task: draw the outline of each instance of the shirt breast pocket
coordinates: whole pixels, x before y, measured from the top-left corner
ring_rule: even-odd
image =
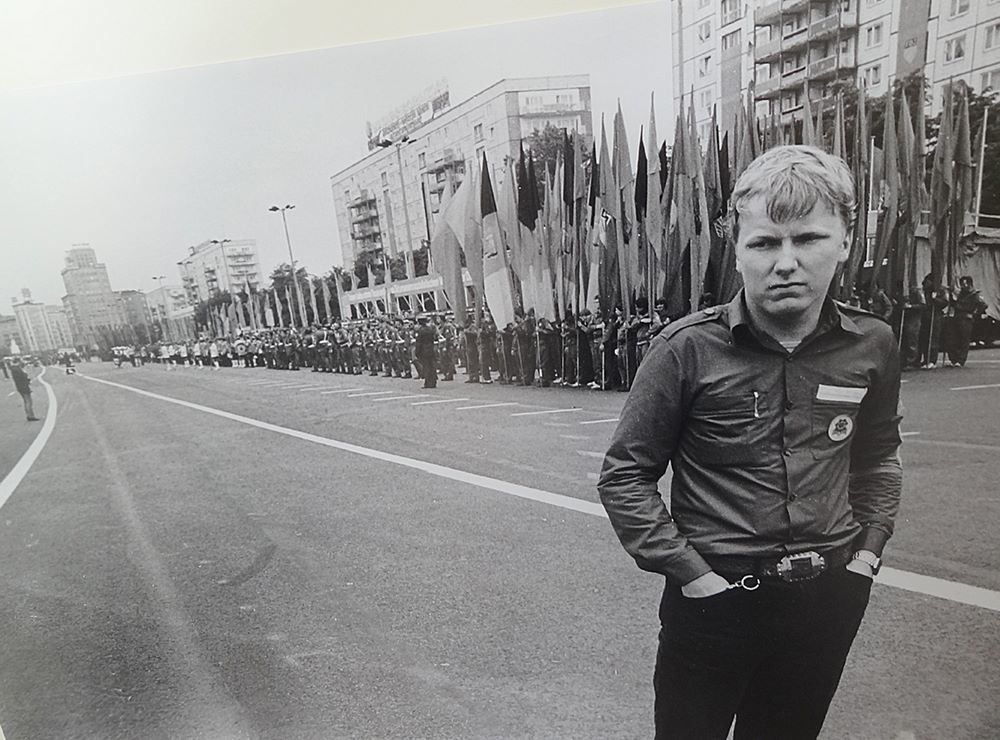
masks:
[[[812,418],[812,450],[815,460],[832,458],[843,450],[849,447],[855,435],[858,412],[860,407],[859,403],[814,400]]]
[[[709,467],[745,465],[753,464],[762,457],[762,437],[766,427],[764,418],[767,405],[765,394],[748,392],[743,394],[713,396],[699,399],[692,410],[687,427],[686,443],[690,451],[699,462]]]

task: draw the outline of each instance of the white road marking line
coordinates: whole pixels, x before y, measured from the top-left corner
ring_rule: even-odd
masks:
[[[495,403],[458,407],[454,410],[458,411],[479,409],[501,407],[515,406],[520,405],[516,402],[502,402],[500,403]]]
[[[565,408],[563,409],[554,409],[538,411],[521,412],[510,414],[514,417],[537,415],[542,415],[564,413],[575,412],[579,412],[583,409],[577,408]]]
[[[373,399],[373,402],[382,402],[400,400],[405,400],[425,397],[430,394],[414,394],[412,395],[396,396],[392,396],[383,398]]]
[[[956,442],[927,439],[914,439],[910,442],[917,444],[945,447],[950,447],[958,449],[994,451],[1000,452],[1000,446],[996,445]]]
[[[913,592],[1000,612],[1000,592],[944,579],[908,572],[887,567],[880,570],[876,582]]]
[[[596,420],[580,421],[579,424],[582,425],[602,424],[607,423],[616,423],[620,420],[618,417],[614,418]]]
[[[48,401],[48,407],[45,419],[40,430],[28,448],[6,476],[0,482],[0,508],[4,505],[28,472],[47,442],[54,428],[56,420],[58,407],[57,400],[52,387],[42,378],[47,368],[43,368],[36,378],[45,387]]]
[[[1000,383],[995,384],[975,385],[969,386],[953,387],[948,390],[955,391],[960,391],[982,389],[996,388],[1000,388]]]
[[[904,432],[900,433],[900,436],[903,437],[920,435],[921,434],[918,430],[917,432]]]
[[[8,397],[13,396],[16,391],[12,391],[7,394]]]
[[[603,460],[605,456],[605,453],[592,451],[582,450],[576,450],[577,454],[583,457],[587,457],[601,459]]]
[[[415,402],[410,404],[411,406],[426,405],[436,404],[458,402],[471,400],[466,397],[465,398],[443,399],[428,401]]]
[[[89,380],[144,396],[286,436],[412,469],[481,488],[600,517],[607,518],[606,510],[601,504],[558,494],[395,454],[332,439],[186,401],[161,395],[115,382],[88,376],[81,376]],[[1000,592],[943,579],[883,567],[876,579],[877,583],[1000,612]]]
[[[352,393],[347,395],[348,398],[363,397],[381,395],[388,395],[394,393],[394,391],[368,391],[370,392]]]
[[[319,386],[313,385],[311,386],[305,387],[300,389],[299,388],[300,392],[305,392],[318,390],[324,387],[325,386]]]
[[[324,391],[321,392],[320,395],[336,394],[343,393],[347,393],[359,391],[364,389],[358,388],[349,388],[347,389],[343,389]]]
[[[584,441],[590,439],[590,438],[584,435],[561,434],[560,437],[565,439],[569,439],[579,441]]]
[[[572,425],[568,423],[558,422],[544,422],[543,426],[566,428]]]
[[[587,473],[587,479],[590,480],[594,481],[598,481],[600,477],[598,473]]]

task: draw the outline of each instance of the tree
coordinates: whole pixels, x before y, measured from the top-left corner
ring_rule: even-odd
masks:
[[[548,124],[542,131],[536,129],[524,139],[524,146],[532,153],[534,162],[536,182],[540,185],[545,181],[545,171],[554,172],[560,155],[564,147],[564,137],[566,130]],[[540,202],[544,202],[545,192],[539,193]],[[540,187],[541,191],[545,189]]]

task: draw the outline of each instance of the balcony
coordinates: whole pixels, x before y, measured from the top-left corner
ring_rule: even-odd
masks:
[[[781,85],[781,77],[776,75],[768,79],[757,82],[754,89],[755,97],[760,100],[772,98],[779,94]]]
[[[358,224],[370,220],[374,220],[378,218],[378,212],[376,209],[368,208],[359,208],[353,215],[352,220],[352,224]]]
[[[757,9],[754,17],[755,25],[770,25],[779,21],[781,14],[781,8],[782,4],[780,1],[765,5]]]
[[[803,26],[782,36],[781,45],[782,52],[789,52],[806,47],[809,42],[808,26]]]
[[[780,86],[782,90],[794,89],[803,85],[807,75],[807,67],[804,66],[786,73],[782,73],[781,78]]]
[[[782,46],[780,38],[775,38],[757,45],[755,51],[755,63],[763,63],[775,61],[779,58]]]
[[[835,76],[837,72],[837,55],[833,55],[811,62],[808,66],[808,75],[811,81],[819,80]]]
[[[361,240],[376,236],[381,233],[377,225],[375,226],[363,226],[354,228],[351,233],[353,240]]]
[[[840,28],[840,24],[841,15],[836,13],[809,24],[809,34],[810,40],[820,40],[836,35]]]
[[[369,195],[368,190],[362,190],[360,195],[348,204],[353,208],[364,206],[375,203],[376,199],[374,195]]]

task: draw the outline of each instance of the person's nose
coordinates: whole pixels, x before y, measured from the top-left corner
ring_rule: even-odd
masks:
[[[790,239],[783,240],[780,248],[776,256],[775,271],[781,275],[786,276],[794,272],[798,266],[797,254],[795,248]]]

